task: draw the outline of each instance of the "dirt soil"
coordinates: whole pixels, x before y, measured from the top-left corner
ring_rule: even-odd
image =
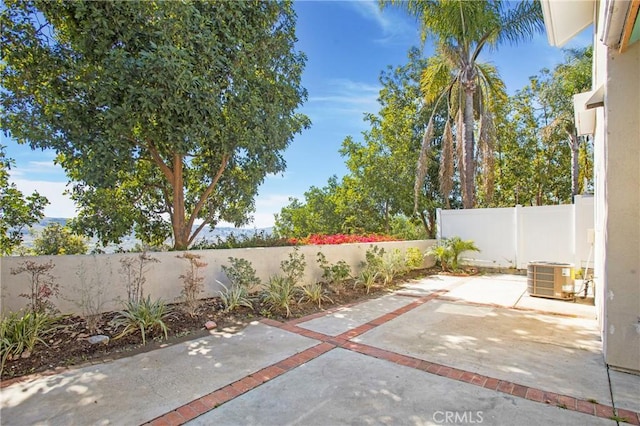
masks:
[[[353,282],[347,282],[337,291],[329,285],[328,292],[331,302],[323,302],[321,308],[312,303],[296,304],[292,307],[290,317],[285,318],[284,313],[270,312],[267,306],[261,303],[255,303],[253,309],[243,307],[226,313],[219,298],[202,299],[195,316],[191,316],[183,311],[180,304],[172,304],[173,315],[164,321],[168,328],[168,340],[158,330],[147,334],[145,346],[140,332],[117,338],[123,328],[116,329],[110,324],[117,312],[104,313],[98,325],[98,333],[91,333],[84,318],[77,316],[66,316],[57,321],[52,331],[43,337],[45,344],[37,343],[32,353],[23,353],[22,357],[6,362],[0,378],[4,385],[16,378],[36,373],[61,371],[68,367],[116,359],[156,349],[166,345],[194,339],[208,335],[209,331],[204,326],[209,320],[216,323],[216,330],[234,333],[243,330],[251,321],[256,321],[267,315],[271,318],[283,321],[304,316],[321,311],[377,297],[394,289],[405,282],[439,272],[438,268],[413,271],[403,276],[396,278],[390,287],[373,287],[368,295],[362,286],[354,287]],[[109,337],[108,343],[90,344],[87,339],[94,334],[101,334]]]

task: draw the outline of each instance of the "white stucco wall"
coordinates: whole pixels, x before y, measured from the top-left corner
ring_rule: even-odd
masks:
[[[18,296],[31,288],[26,274],[13,275],[10,271],[26,261],[33,261],[39,263],[54,262],[55,268],[51,271],[60,287],[60,296],[52,300],[62,313],[81,313],[80,308],[77,304],[82,289],[93,287],[92,293],[102,292],[103,312],[121,308],[120,300],[126,300],[125,280],[120,270],[122,258],[136,258],[136,253],[74,256],[0,257],[0,314],[19,310],[27,305],[28,299]],[[188,251],[200,255],[207,266],[201,270],[204,277],[204,291],[200,298],[215,297],[222,288],[218,282],[228,285],[228,280],[220,266],[229,264],[228,257],[242,258],[249,261],[264,284],[271,275],[282,274],[280,262],[287,259],[294,247],[239,249]],[[416,247],[424,252],[434,244],[434,240],[311,246],[299,246],[300,253],[304,254],[307,265],[304,283],[319,281],[323,273],[316,260],[317,253],[322,251],[331,265],[343,260],[351,266],[353,276],[359,272],[367,250],[374,245],[383,248],[388,252],[398,249],[404,252],[408,247]],[[160,252],[148,254],[160,262],[149,264],[143,293],[150,295],[153,299],[160,298],[168,302],[174,302],[179,297],[182,286],[180,275],[185,273],[188,265],[187,261],[176,257],[183,252]],[[422,267],[432,267],[435,263],[431,257],[425,257]]]
[[[605,86],[604,126],[600,123],[597,144],[599,191],[597,195],[598,229],[597,244],[601,249],[598,254],[604,264],[603,273],[598,284],[603,287],[603,332],[605,360],[612,367],[640,372],[640,43],[635,42],[622,54],[616,50],[599,48],[596,52],[599,56],[596,63],[600,67],[598,77],[604,78]]]

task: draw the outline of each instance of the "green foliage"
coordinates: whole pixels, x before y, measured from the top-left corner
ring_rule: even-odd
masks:
[[[307,284],[300,287],[300,291],[302,295],[299,300],[299,303],[310,302],[318,305],[318,308],[322,308],[322,302],[328,302],[333,303],[332,299],[328,296],[326,288],[321,283],[317,282],[315,283]]]
[[[454,186],[454,172],[457,167],[464,209],[476,206],[476,181],[482,182],[487,199],[491,198],[493,183],[493,148],[496,140],[492,111],[495,105],[506,97],[506,90],[494,66],[478,61],[483,50],[495,48],[506,42],[514,43],[532,38],[535,33],[543,30],[543,17],[539,2],[531,0],[508,6],[503,1],[446,1],[394,0],[389,3],[399,5],[417,17],[421,23],[423,41],[428,37],[434,41],[436,54],[430,58],[421,78],[421,87],[425,102],[434,111],[425,129],[415,185],[416,199],[420,192],[423,181],[428,172],[430,147],[436,134],[434,130],[434,118],[440,102],[447,105],[448,115],[442,135],[443,145],[440,160],[440,190],[448,209],[450,193]],[[453,149],[454,138],[459,149]]]
[[[186,252],[176,257],[190,262],[186,272],[179,277],[183,280],[183,288],[181,292],[182,299],[186,311],[190,316],[195,317],[198,306],[198,295],[204,291],[204,277],[200,276],[200,270],[208,264],[200,260],[201,256],[193,253]]]
[[[393,251],[382,256],[382,261],[379,268],[379,272],[384,285],[386,286],[390,285],[395,277],[407,271],[406,268],[405,258],[402,252],[398,249],[394,249]]]
[[[326,283],[341,284],[351,277],[351,268],[343,259],[334,264],[330,264],[326,259],[326,256],[321,252],[317,252],[317,263],[323,271],[322,276]]]
[[[36,223],[44,217],[43,208],[48,204],[48,200],[36,192],[26,197],[17,188],[15,184],[9,183],[9,171],[13,161],[5,156],[5,146],[0,145],[0,256],[10,255],[14,249],[22,243],[22,233],[23,229]]]
[[[480,251],[472,240],[463,240],[459,237],[451,237],[453,238],[443,239],[437,244],[433,246],[428,250],[427,254],[433,256],[441,265],[443,271],[451,270],[455,271],[459,270],[459,256],[466,251]]]
[[[588,90],[591,86],[591,68],[592,48],[566,51],[566,60],[552,70],[544,69],[530,79],[529,84],[513,95],[497,114],[497,130],[500,142],[496,150],[496,192],[493,203],[483,203],[490,206],[541,205],[568,203],[572,202],[572,194],[593,190],[593,148],[588,137],[577,137],[574,120],[572,95]],[[583,187],[583,178],[587,178],[587,187]]]
[[[156,331],[161,331],[166,339],[168,336],[168,328],[164,321],[173,315],[169,307],[161,300],[151,301],[150,296],[138,301],[129,301],[125,304],[125,308],[117,313],[115,317],[112,321],[112,325],[116,328],[125,327],[122,331],[115,339],[121,338],[139,330],[141,334],[143,346],[146,342],[146,336],[151,334]]]
[[[391,226],[390,235],[391,235],[401,240],[411,241],[412,240],[421,240],[429,238],[422,223],[415,220],[411,220],[404,216],[397,216],[391,219]]]
[[[284,275],[292,284],[294,286],[302,281],[306,267],[306,263],[304,254],[300,253],[299,247],[294,247],[293,251],[290,252],[288,256],[288,260],[285,260],[280,263]]]
[[[221,301],[224,307],[225,312],[233,311],[241,306],[251,308],[253,307],[250,295],[246,286],[232,284],[228,287],[219,282],[219,284],[225,289],[219,292]]]
[[[56,281],[56,278],[50,273],[55,267],[52,261],[44,263],[38,263],[30,260],[20,263],[19,267],[10,269],[11,275],[28,274],[30,286],[28,293],[19,294],[19,296],[29,299],[30,303],[30,309],[33,314],[53,313],[57,312],[55,305],[51,299],[58,296],[59,292],[59,285]]]
[[[370,267],[364,267],[360,272],[356,280],[356,285],[361,285],[365,287],[367,294],[369,294],[370,290],[374,287],[376,283],[379,278],[379,272]]]
[[[284,276],[272,276],[263,290],[261,294],[263,301],[270,305],[273,310],[280,312],[285,312],[286,317],[289,317],[291,313],[291,307],[295,302],[295,298],[298,293],[295,283],[290,277]]]
[[[420,249],[416,247],[408,247],[405,253],[405,264],[408,270],[412,270],[420,268],[422,266],[424,259],[424,255]]]
[[[37,255],[77,255],[86,254],[88,249],[87,245],[87,241],[84,237],[74,234],[71,229],[58,223],[52,222],[47,225],[42,231],[33,241],[33,252]]]
[[[72,197],[81,210],[73,226],[85,235],[98,237],[103,243],[116,242],[133,229],[142,241],[156,245],[172,234],[174,249],[186,250],[206,223],[215,226],[221,219],[239,226],[249,221],[257,189],[267,175],[282,172],[286,165],[282,154],[295,135],[310,125],[309,118],[296,112],[308,95],[300,83],[306,57],[295,49],[295,15],[291,2],[223,1],[182,2],[162,1],[122,2],[72,1],[41,2],[6,0],[1,17],[3,66],[0,71],[3,84],[1,116],[3,127],[11,137],[34,148],[52,148],[57,154],[57,160],[73,183]],[[203,223],[192,231],[197,219]]]
[[[43,338],[52,328],[54,320],[46,314],[41,312],[19,312],[17,313],[11,313],[0,321],[0,375],[4,367],[6,361],[20,357],[24,353],[31,353],[38,342],[46,345]]]
[[[223,265],[221,268],[228,278],[232,286],[245,288],[249,290],[258,286],[261,284],[261,280],[257,277],[256,272],[250,261],[240,258],[229,257],[230,266]]]
[[[256,247],[271,247],[290,246],[292,245],[287,238],[281,238],[273,234],[267,233],[264,229],[248,235],[243,235],[237,236],[232,233],[223,238],[218,235],[216,242],[204,240],[198,241],[190,248],[194,250],[215,249],[253,248]]]

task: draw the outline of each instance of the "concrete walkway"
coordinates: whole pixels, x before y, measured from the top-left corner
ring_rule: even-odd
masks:
[[[497,275],[473,277],[433,276],[407,284],[403,289],[376,299],[284,323],[264,319],[235,334],[220,333],[132,357],[71,370],[56,375],[32,377],[0,389],[0,421],[1,425],[171,424],[272,425],[395,424],[422,425],[453,424],[528,424],[585,425],[627,423],[640,425],[640,376],[608,370],[602,358],[594,306],[529,297],[526,293],[526,277]]]

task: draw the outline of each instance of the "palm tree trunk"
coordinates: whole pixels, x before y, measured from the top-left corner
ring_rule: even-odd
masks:
[[[468,209],[473,208],[475,204],[475,159],[474,122],[474,110],[473,106],[474,90],[468,87],[465,91],[465,103],[463,121],[464,119],[464,129],[463,138],[464,136],[463,169],[459,172],[464,174],[464,187],[462,188],[463,208]]]
[[[579,143],[577,135],[574,133],[569,133],[569,143],[571,151],[571,191],[572,199],[578,194],[579,188]]]

